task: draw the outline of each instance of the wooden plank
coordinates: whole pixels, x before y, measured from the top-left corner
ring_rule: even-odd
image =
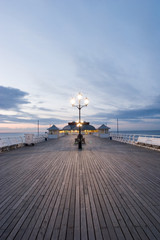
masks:
[[[27,230],[24,235],[24,239],[25,239],[31,235],[31,233],[33,238],[37,236],[40,229],[41,229],[41,234],[42,236],[43,227],[41,228],[42,223],[47,211],[49,203],[50,203],[52,196],[53,190],[55,194],[60,180],[58,177],[58,176],[63,170],[63,166],[60,165],[59,168],[55,174],[57,176],[57,180],[56,178],[53,186],[53,172],[49,175],[48,176],[47,180],[47,184],[45,188],[43,190],[41,194],[42,194],[42,200],[38,206],[37,204],[37,209],[35,209],[35,213],[34,215],[32,210],[32,213],[31,211],[30,218],[28,217],[26,222],[21,228],[22,230],[22,227],[27,229]],[[27,227],[27,228],[25,227],[26,225]],[[46,188],[47,186],[47,190]]]
[[[79,161],[78,154],[76,153],[75,157],[76,169],[77,167],[76,172],[76,188],[75,205],[75,211],[74,228],[74,240],[80,240],[80,235],[81,231],[80,226],[80,178]]]
[[[98,166],[95,165],[95,159],[94,157],[89,161],[91,161],[88,165],[88,170],[89,168],[92,174],[88,173],[91,177],[91,182],[93,182],[94,183],[95,191],[93,187],[94,198],[96,198],[96,201],[97,203],[99,198],[100,205],[98,205],[98,212],[97,210],[100,220],[101,218],[100,223],[102,229],[106,228],[106,230],[105,231],[108,237],[106,238],[117,239],[116,232],[114,228],[115,227],[119,227],[118,222],[116,218],[112,208],[105,193],[105,190],[106,186],[104,187],[102,187],[103,183],[103,180],[99,178],[98,178],[100,171],[98,170]],[[91,170],[91,167],[93,164],[93,168]],[[105,218],[103,220],[103,216]],[[105,222],[104,224],[104,220],[105,219]],[[92,161],[92,165],[91,164]],[[109,233],[109,237],[108,235]],[[102,172],[102,169],[101,170]]]

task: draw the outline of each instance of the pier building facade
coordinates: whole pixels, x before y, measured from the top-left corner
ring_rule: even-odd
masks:
[[[61,129],[60,129],[54,125],[47,129],[48,130],[48,134],[54,136],[55,134],[58,138],[59,135],[66,134],[78,134],[79,130],[79,127],[77,127],[77,122],[73,121],[72,122],[68,122],[68,124]],[[85,122],[85,120],[82,124],[82,133],[85,134],[98,134],[96,135],[108,134],[110,128],[107,126],[103,124],[98,128],[98,129],[94,127],[94,126],[89,123],[91,122]]]

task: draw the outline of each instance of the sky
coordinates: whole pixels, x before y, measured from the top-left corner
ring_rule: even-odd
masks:
[[[76,121],[78,117],[78,109],[73,107],[70,102],[71,97],[76,97],[79,92],[89,99],[89,105],[82,109],[82,119],[97,127],[104,123],[114,131],[117,125],[117,118],[119,123],[119,130],[160,130],[160,4],[160,0],[66,0],[0,0],[0,132],[29,132],[37,130],[37,122],[39,121],[41,131],[45,131],[50,126],[54,124],[61,129],[70,121]]]

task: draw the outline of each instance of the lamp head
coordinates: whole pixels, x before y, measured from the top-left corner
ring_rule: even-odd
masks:
[[[71,102],[72,106],[76,105],[75,104],[75,99],[73,98],[72,97]]]
[[[77,124],[77,127],[82,127],[82,125],[79,121]]]
[[[86,97],[84,101],[85,105],[87,106],[89,102],[88,98]]]
[[[82,98],[82,94],[80,92],[77,97],[78,97],[78,100],[81,100]]]

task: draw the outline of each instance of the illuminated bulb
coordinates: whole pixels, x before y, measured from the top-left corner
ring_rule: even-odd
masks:
[[[82,125],[83,124],[79,123],[78,122],[77,127],[81,127]]]
[[[77,97],[78,97],[78,100],[81,100],[82,98],[82,94],[80,92]]]
[[[87,99],[86,97],[84,101],[86,106],[87,106],[89,102],[88,98]]]
[[[75,99],[73,97],[71,100],[71,104],[74,105],[75,103]]]

